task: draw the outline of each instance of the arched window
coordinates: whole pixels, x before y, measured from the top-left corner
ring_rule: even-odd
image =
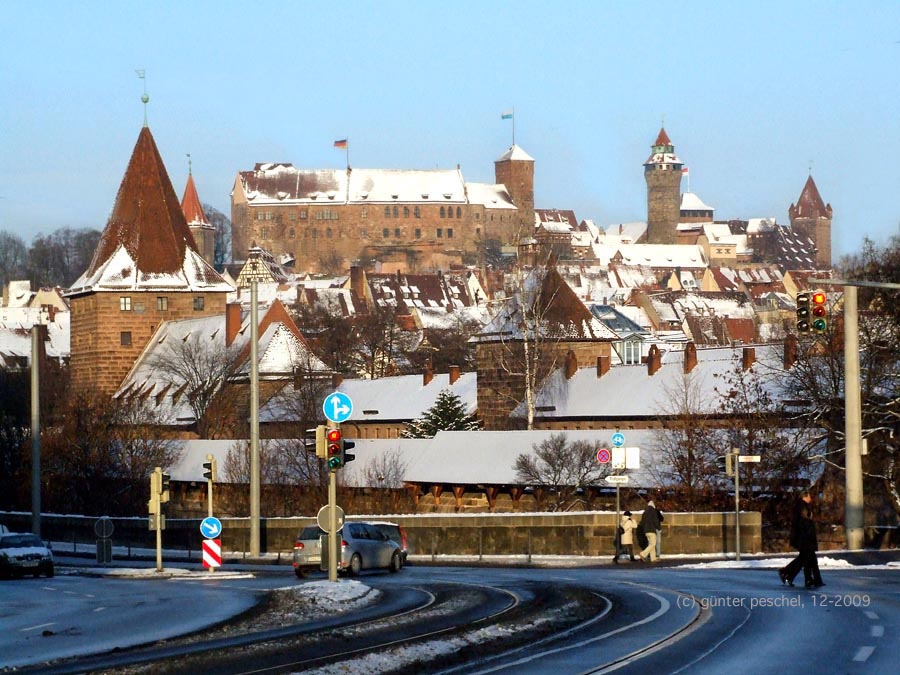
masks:
[[[403,210],[403,214],[404,218],[409,218],[410,214],[410,212],[408,206],[404,206]]]
[[[461,218],[461,207],[457,207],[456,212],[456,217],[457,219]]]
[[[318,235],[318,230],[315,228],[314,227],[311,231],[311,235],[313,239],[317,239]]]
[[[448,218],[453,218],[454,214],[453,209],[453,207],[448,207]]]
[[[386,218],[390,218],[390,208],[389,206],[385,206],[384,209],[384,217]]]
[[[417,218],[421,218],[421,214],[420,209],[417,205],[414,209],[414,217]]]
[[[440,218],[445,218],[446,216],[445,207],[441,206],[440,209]]]
[[[332,238],[332,230],[329,226],[329,228],[326,228],[326,238]]]
[[[394,218],[398,218],[399,216],[399,210],[397,206],[394,206],[393,209],[393,216]]]

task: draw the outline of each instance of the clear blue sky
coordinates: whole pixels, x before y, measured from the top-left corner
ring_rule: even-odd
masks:
[[[857,251],[863,235],[884,243],[900,223],[900,9],[898,2],[558,2],[544,0],[377,2],[7,2],[0,22],[0,228],[27,241],[63,226],[103,228],[143,121],[142,84],[134,70],[145,69],[149,101],[149,123],[180,198],[187,175],[188,152],[201,199],[230,214],[229,195],[236,173],[259,162],[284,161],[305,168],[343,167],[344,155],[332,142],[347,136],[352,166],[374,168],[461,168],[466,181],[493,182],[493,163],[511,143],[512,125],[499,114],[514,107],[516,142],[535,158],[536,206],[568,209],[603,226],[647,217],[642,167],[662,120],[690,174],[690,187],[723,218],[774,217],[786,223],[788,206],[799,197],[810,166],[823,198],[833,206],[835,256]]]

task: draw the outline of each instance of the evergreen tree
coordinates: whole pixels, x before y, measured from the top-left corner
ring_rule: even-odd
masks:
[[[454,430],[469,431],[478,429],[478,422],[468,415],[460,397],[445,388],[439,394],[433,406],[424,413],[422,417],[407,423],[407,428],[400,435],[404,438],[433,438],[438,431],[449,431]]]

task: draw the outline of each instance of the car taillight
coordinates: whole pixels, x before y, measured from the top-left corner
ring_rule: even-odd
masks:
[[[401,538],[402,547],[405,551],[407,548],[407,537],[405,531],[402,527],[398,527],[399,530]]]
[[[304,548],[304,544],[300,541],[296,541],[294,545],[294,550],[301,550]]]
[[[348,547],[349,543],[345,541],[347,540],[342,540],[342,548],[344,548]]]

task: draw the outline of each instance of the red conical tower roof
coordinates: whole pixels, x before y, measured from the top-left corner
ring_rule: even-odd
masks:
[[[793,217],[807,218],[830,217],[826,210],[828,210],[823,200],[811,175],[810,175],[804,186],[793,213]]]
[[[189,174],[183,197],[181,203],[181,208],[187,223],[196,223],[209,224],[204,212],[191,174]]]
[[[120,246],[124,247],[142,274],[161,274],[174,273],[182,269],[187,246],[196,251],[196,245],[152,135],[148,127],[143,126],[118,192],[112,212],[86,275],[91,275],[110,259]]]
[[[667,134],[664,128],[665,127],[661,127],[659,134],[654,144],[655,146],[664,145],[673,145]]]

